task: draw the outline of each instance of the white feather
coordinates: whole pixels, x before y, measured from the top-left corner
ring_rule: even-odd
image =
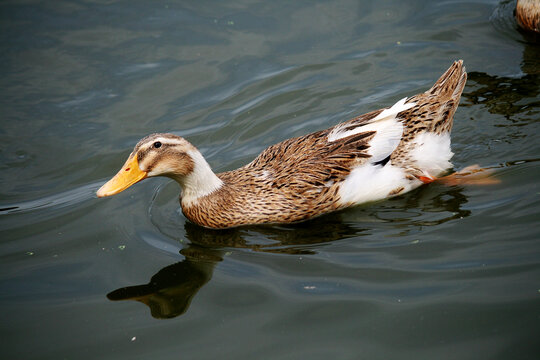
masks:
[[[450,160],[453,155],[450,144],[450,133],[444,133],[440,135],[430,132],[424,132],[417,136],[414,141],[415,143],[414,148],[411,153],[413,160],[417,162],[418,167],[424,170],[428,174],[435,177],[439,176],[452,166]]]
[[[404,104],[407,100],[407,98],[403,98],[397,102],[391,107],[384,110],[378,115],[373,119],[369,122],[374,122],[380,120],[386,119],[391,117],[395,119],[400,112],[407,110],[417,105],[415,104],[417,103],[412,103]]]
[[[340,198],[343,205],[359,204],[367,202],[381,200],[388,197],[390,192],[400,187],[404,187],[402,192],[407,192],[420,185],[421,181],[415,182],[406,181],[404,170],[390,165],[382,166],[370,164],[368,163],[353,169],[340,187],[339,192]]]
[[[344,124],[337,126],[332,130],[328,136],[328,141],[334,141],[363,132],[375,131],[376,133],[374,137],[369,144],[368,154],[371,155],[371,162],[377,162],[382,160],[389,156],[396,148],[400,143],[403,132],[403,125],[398,116],[399,113],[415,106],[415,103],[405,103],[408,98],[403,98],[391,107],[383,111],[368,123],[347,131],[343,131]]]
[[[403,124],[394,118],[380,121],[366,125],[368,131],[376,131],[375,135],[369,143],[370,146],[368,150],[368,154],[371,155],[370,162],[377,162],[382,160],[389,156],[396,148],[400,143],[403,132]]]
[[[402,194],[421,185],[421,181],[410,181],[406,179],[404,170],[389,164],[383,166],[366,163],[352,170],[339,189],[339,194],[344,205],[357,204],[384,199],[394,190],[403,186]],[[446,133],[439,135],[429,132],[425,132],[416,137],[413,145],[414,149],[411,153],[413,159],[419,168],[425,171],[426,175],[437,177],[453,166],[449,161],[453,155],[450,146],[450,134]]]
[[[401,112],[414,107],[417,103],[411,103],[405,104],[407,98],[403,98],[391,107],[384,110],[378,115],[367,123],[350,130],[344,132],[343,128],[349,125],[346,123],[338,125],[328,134],[328,141],[331,142],[353,135],[363,132],[370,131],[376,131],[386,126],[380,123],[387,120],[392,124],[398,122],[397,115]]]

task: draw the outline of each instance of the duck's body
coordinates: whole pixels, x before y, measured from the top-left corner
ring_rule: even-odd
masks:
[[[206,227],[221,228],[250,224],[296,222],[355,205],[403,194],[441,175],[451,167],[450,133],[453,117],[466,81],[466,74],[461,60],[454,63],[429,91],[399,101],[390,108],[374,111],[327,129],[300,137],[289,139],[268,148],[250,163],[236,170],[214,174],[198,150],[183,138],[170,134],[154,134],[140,140],[121,171],[98,191],[98,196],[113,195],[146,177],[162,175],[175,179],[182,188],[181,202],[183,213],[193,222]]]

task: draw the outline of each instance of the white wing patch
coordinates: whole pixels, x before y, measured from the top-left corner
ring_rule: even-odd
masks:
[[[395,119],[397,118],[398,113],[409,109],[417,105],[414,102],[406,104],[407,98],[403,98],[397,102],[391,107],[384,110],[376,117],[369,122],[373,122],[391,117]]]
[[[416,106],[416,103],[411,103],[405,104],[407,98],[403,98],[391,107],[384,110],[378,115],[366,124],[360,125],[353,129],[345,131],[342,128],[349,126],[345,123],[336,126],[328,135],[328,141],[331,142],[353,135],[363,132],[370,131],[376,131],[379,129],[380,121],[389,120],[389,121],[398,122],[397,115],[401,112]]]
[[[415,106],[415,103],[405,103],[408,98],[403,98],[391,107],[382,111],[382,112],[366,124],[360,125],[353,129],[345,131],[342,129],[347,126],[346,123],[335,127],[328,136],[328,141],[332,142],[343,138],[363,132],[376,131],[375,135],[369,144],[368,154],[372,156],[371,162],[381,161],[390,155],[400,143],[403,132],[403,124],[397,116],[399,113]]]
[[[400,143],[403,132],[403,124],[394,118],[391,119],[383,120],[366,125],[368,131],[376,131],[375,135],[369,143],[370,146],[367,152],[371,155],[370,162],[374,163],[375,162],[381,161],[389,156],[396,148]]]

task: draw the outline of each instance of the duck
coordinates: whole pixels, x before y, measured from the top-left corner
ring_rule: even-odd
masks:
[[[516,5],[515,14],[516,19],[519,26],[523,29],[527,31],[535,33],[540,34],[540,0],[518,0]]]
[[[350,207],[398,196],[435,180],[449,171],[452,157],[450,134],[454,116],[467,79],[467,74],[462,59],[454,62],[428,91],[401,99],[391,106],[361,115],[323,130],[285,140],[265,149],[251,162],[237,169],[216,174],[198,149],[184,138],[171,133],[156,133],[146,136],[137,143],[118,173],[97,191],[98,198],[112,196],[149,177],[164,176],[175,180],[181,187],[180,203],[183,213],[188,220],[203,227],[218,229],[249,225],[295,223]]]

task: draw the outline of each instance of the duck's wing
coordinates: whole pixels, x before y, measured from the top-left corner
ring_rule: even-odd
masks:
[[[414,105],[402,99],[392,107],[371,112],[325,130],[317,132],[301,137],[289,139],[268,148],[249,164],[245,168],[260,174],[264,173],[267,180],[272,182],[272,186],[277,188],[290,187],[302,188],[307,190],[328,187],[345,179],[350,173],[355,168],[369,162],[383,166],[400,142],[403,131],[403,125],[398,115],[401,111],[405,111]]]

